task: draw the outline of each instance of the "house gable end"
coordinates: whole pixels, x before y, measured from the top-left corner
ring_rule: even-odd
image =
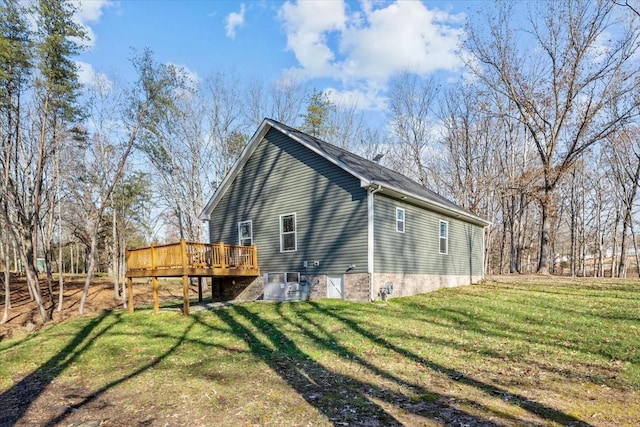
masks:
[[[340,167],[299,143],[277,129],[270,128],[259,143],[254,146],[249,157],[226,184],[225,189],[208,214],[211,242],[237,242],[238,222],[252,220],[253,242],[258,246],[259,263],[262,272],[304,272],[303,261],[308,261],[307,273],[312,274],[316,271],[326,273],[343,273],[351,265],[358,265],[357,270],[367,271],[367,191],[360,186],[360,180],[345,171]],[[295,249],[282,250],[283,235],[281,221],[282,215],[295,215],[295,241]]]

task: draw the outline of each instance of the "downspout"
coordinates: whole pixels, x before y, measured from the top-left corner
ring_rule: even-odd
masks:
[[[378,185],[375,189],[371,185],[368,189],[368,264],[367,262],[370,281],[370,301],[375,301],[374,286],[374,194],[382,190],[382,186]]]

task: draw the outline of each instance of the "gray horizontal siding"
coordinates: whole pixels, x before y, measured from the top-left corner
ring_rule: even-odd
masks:
[[[451,275],[481,275],[483,270],[483,229],[455,218],[432,212],[405,202],[388,197],[376,192],[374,202],[374,267],[376,272]],[[439,220],[449,221],[449,239],[448,255],[439,254]],[[405,209],[405,233],[396,232],[396,207]]]
[[[359,181],[335,165],[279,132],[271,129],[261,142],[210,216],[210,242],[221,242],[238,243],[237,222],[252,219],[254,243],[258,246],[259,265],[262,272],[295,271],[304,272],[302,265],[303,260],[309,261],[308,274],[334,274],[343,273],[351,263],[357,266],[355,272],[367,272],[367,208],[366,191],[360,187]],[[297,227],[297,251],[280,253],[279,215],[296,213]],[[315,260],[321,262],[317,268],[312,265]]]

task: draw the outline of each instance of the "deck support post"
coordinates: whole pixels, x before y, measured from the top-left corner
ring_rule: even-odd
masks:
[[[131,277],[127,277],[127,283],[128,303],[128,309],[130,313],[134,313],[134,308],[133,287],[133,282]]]
[[[157,314],[159,311],[159,287],[158,278],[155,276],[152,277],[153,295],[153,306],[154,314]]]
[[[189,276],[185,275],[182,276],[183,288],[183,314],[185,315],[189,315],[189,297],[188,299],[189,293]]]
[[[203,301],[203,289],[202,280],[202,276],[198,276],[198,299],[199,303],[202,303]]]
[[[183,315],[189,315],[189,275],[182,275],[183,287]],[[182,265],[185,269],[188,265],[187,260],[186,241],[183,239],[180,240],[181,251]]]

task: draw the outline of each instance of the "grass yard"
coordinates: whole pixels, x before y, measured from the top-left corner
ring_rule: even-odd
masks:
[[[23,338],[0,342],[0,426],[16,425],[265,426],[344,425],[366,426],[425,425],[637,426],[640,421],[640,281],[595,281],[554,278],[528,281],[504,277],[500,283],[494,281],[371,305],[328,300],[300,303],[246,303],[184,316],[175,311],[163,311],[158,315],[138,308],[135,314],[112,311],[59,324]]]

